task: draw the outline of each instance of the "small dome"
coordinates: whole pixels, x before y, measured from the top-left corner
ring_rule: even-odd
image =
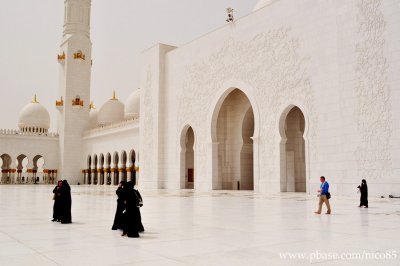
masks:
[[[118,100],[115,96],[114,92],[113,98],[104,103],[102,107],[100,109],[98,113],[98,125],[101,126],[108,125],[114,123],[120,122],[124,120],[124,104]]]
[[[255,7],[254,7],[253,11],[255,11],[264,7],[276,1],[277,0],[259,0]]]
[[[140,115],[140,89],[138,89],[134,91],[128,98],[125,105],[125,119],[131,119],[138,118]]]
[[[39,103],[36,99],[36,94],[35,96],[34,101],[28,104],[20,111],[19,115],[18,126],[22,131],[31,132],[42,132],[40,133],[46,132],[50,127],[50,117],[49,113],[45,107]]]

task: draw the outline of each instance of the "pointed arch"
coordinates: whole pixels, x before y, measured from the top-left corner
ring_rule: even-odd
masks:
[[[308,192],[309,169],[308,164],[309,161],[308,156],[308,138],[307,140],[308,127],[307,118],[302,108],[294,104],[289,104],[282,112],[279,121],[279,132],[281,137],[280,146],[280,188],[281,192]]]
[[[196,140],[195,133],[193,127],[187,124],[181,129],[180,142],[180,189],[195,189],[195,173],[196,165],[195,146]]]
[[[258,178],[259,176],[258,165],[259,155],[258,157],[259,115],[258,108],[254,98],[250,95],[252,90],[244,84],[244,89],[236,87],[231,87],[223,91],[218,99],[215,103],[211,118],[212,162],[212,189],[227,189],[240,190],[238,189],[253,190],[256,185],[258,190]],[[244,141],[244,132],[249,140]]]

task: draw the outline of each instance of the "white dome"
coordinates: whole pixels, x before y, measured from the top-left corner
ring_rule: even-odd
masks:
[[[43,129],[46,133],[50,126],[50,117],[49,113],[45,107],[36,101],[36,96],[34,101],[28,104],[20,111],[18,125],[19,129],[25,129],[29,130],[33,132],[35,128],[36,129]]]
[[[98,111],[95,109],[91,109],[89,115],[89,125],[91,129],[98,127]]]
[[[128,98],[125,105],[125,119],[129,119],[138,118],[140,114],[140,89],[138,89],[134,91]]]
[[[255,11],[264,7],[272,3],[273,2],[277,0],[259,0],[255,7],[254,7],[253,11]]]
[[[102,107],[100,109],[98,113],[98,123],[101,127],[102,126],[123,121],[124,119],[124,104],[114,97],[113,98],[104,103]]]

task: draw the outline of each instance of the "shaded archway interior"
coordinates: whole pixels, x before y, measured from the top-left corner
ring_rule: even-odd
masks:
[[[306,161],[304,133],[305,129],[305,119],[301,110],[296,105],[287,114],[284,125],[284,132],[285,136],[282,136],[283,139],[281,147],[281,192],[306,192]]]
[[[254,133],[254,115],[252,106],[247,96],[239,89],[235,89],[229,93],[223,102],[219,110],[216,127],[216,139],[213,139],[213,143],[216,143],[213,149],[217,149],[217,160],[213,159],[213,164],[217,163],[216,172],[213,176],[213,189],[232,190],[254,190],[254,175],[253,171],[254,167],[253,158],[253,142],[251,138]]]
[[[192,127],[189,127],[186,133],[185,144],[185,188],[188,189],[194,189],[194,140],[195,142],[194,133]]]

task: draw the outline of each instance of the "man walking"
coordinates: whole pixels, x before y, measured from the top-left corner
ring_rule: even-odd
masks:
[[[324,176],[322,176],[321,175],[320,180],[321,183],[319,191],[318,189],[319,196],[319,206],[318,211],[314,212],[316,214],[321,214],[322,207],[323,203],[325,203],[327,208],[327,210],[326,214],[331,214],[331,210],[329,200],[330,196],[329,189],[329,185]]]

